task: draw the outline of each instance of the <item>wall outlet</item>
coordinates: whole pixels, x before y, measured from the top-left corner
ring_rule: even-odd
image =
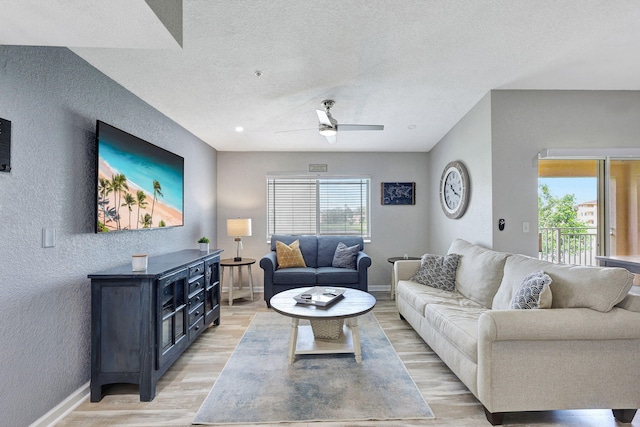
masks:
[[[525,233],[529,233],[529,222],[523,222],[522,225],[522,232]]]

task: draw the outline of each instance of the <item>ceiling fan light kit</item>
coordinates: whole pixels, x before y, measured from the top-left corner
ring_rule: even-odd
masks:
[[[332,100],[328,99],[321,102],[325,109],[326,110],[316,110],[319,121],[319,134],[326,137],[329,143],[332,144],[336,142],[337,138],[337,133],[340,131],[351,131],[374,130],[384,130],[384,125],[368,125],[346,124],[338,124],[337,120],[332,117],[330,110],[336,103]]]
[[[319,133],[322,135],[326,137],[329,136],[334,136],[337,134],[337,130],[334,128],[329,126],[321,125],[320,124]]]

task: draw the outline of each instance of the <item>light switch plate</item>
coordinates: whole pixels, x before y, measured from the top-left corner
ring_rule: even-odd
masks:
[[[525,233],[529,233],[529,222],[523,222],[522,225],[522,232]]]
[[[56,243],[56,230],[54,229],[49,229],[43,228],[42,231],[42,247],[45,248],[55,247]]]

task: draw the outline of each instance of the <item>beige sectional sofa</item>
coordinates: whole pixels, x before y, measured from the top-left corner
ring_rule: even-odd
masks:
[[[610,408],[618,421],[630,423],[640,403],[640,295],[629,294],[633,280],[632,274],[621,268],[584,267],[554,264],[523,256],[493,251],[462,240],[455,240],[447,253],[461,254],[455,276],[456,291],[450,292],[423,285],[410,280],[420,268],[420,261],[397,261],[394,266],[394,273],[397,307],[401,316],[411,325],[484,406],[487,419],[494,425],[501,424],[505,412],[569,409]],[[536,271],[543,271],[551,277],[552,304],[550,309],[509,310],[511,299],[525,276]]]

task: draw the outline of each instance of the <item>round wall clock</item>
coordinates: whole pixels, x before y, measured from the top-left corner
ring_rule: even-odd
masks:
[[[463,163],[458,161],[454,161],[447,164],[444,169],[441,177],[440,186],[440,200],[442,208],[446,216],[450,218],[455,219],[462,217],[465,212],[469,202],[470,190],[470,182],[467,170]]]

